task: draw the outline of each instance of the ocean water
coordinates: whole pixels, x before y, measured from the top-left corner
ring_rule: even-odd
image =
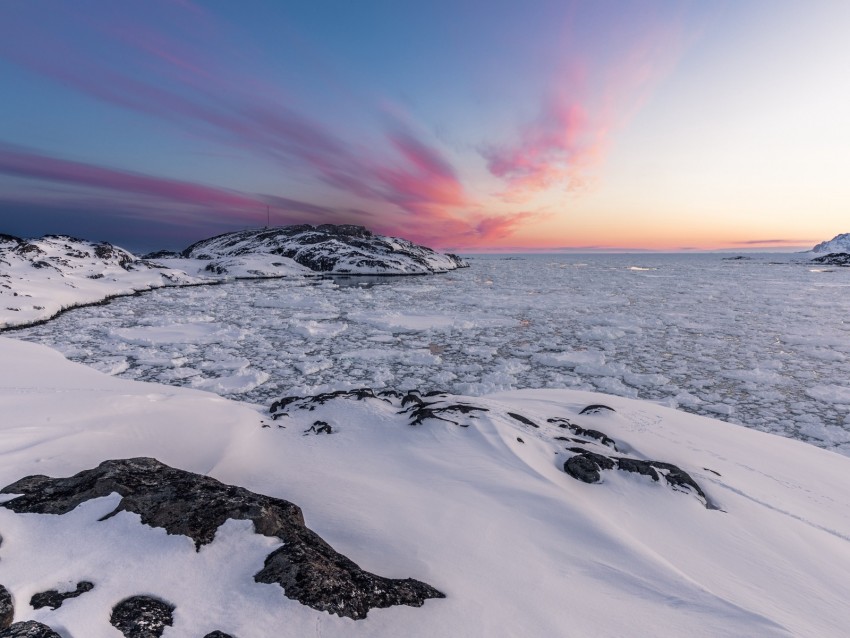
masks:
[[[160,290],[69,312],[46,324],[16,332],[14,336],[50,345],[70,358],[123,377],[206,389],[234,399],[266,404],[279,397],[355,387],[438,390],[475,395],[506,389],[548,387],[584,389],[655,401],[687,411],[797,438],[850,455],[850,269],[815,268],[796,255],[752,255],[740,260],[717,254],[689,255],[594,255],[472,256],[470,268],[436,276],[418,277],[237,281],[226,285]]]

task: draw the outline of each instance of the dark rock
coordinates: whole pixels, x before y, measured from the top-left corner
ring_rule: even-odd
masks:
[[[11,624],[14,617],[14,603],[10,593],[3,585],[0,585],[0,630],[8,628]]]
[[[234,637],[219,630],[214,631],[209,633],[202,638],[234,638]]]
[[[840,253],[832,253],[812,259],[811,261],[818,264],[827,265],[846,267],[850,266],[850,253],[842,252]]]
[[[605,410],[615,412],[614,408],[601,404],[593,404],[587,406],[580,411],[579,415],[592,414],[596,414]]]
[[[464,427],[468,427],[468,425],[447,417],[444,415],[458,412],[462,414],[467,414],[478,411],[489,412],[487,408],[465,404],[456,404],[440,405],[436,402],[432,403],[424,403],[415,404],[408,408],[410,415],[410,425],[421,425],[425,419],[435,419],[440,420]]]
[[[127,638],[159,638],[167,626],[173,625],[173,616],[174,606],[164,601],[148,596],[133,596],[120,602],[113,607],[110,622],[115,627]]]
[[[48,626],[36,621],[30,621],[21,622],[15,623],[0,632],[0,638],[63,638]]]
[[[135,259],[132,255],[106,242],[102,242],[94,246],[94,252],[96,257],[105,261],[114,261],[122,268],[126,270],[133,270],[132,265]]]
[[[305,434],[329,434],[333,433],[332,427],[327,423],[323,421],[318,420],[313,423],[309,429],[305,431]]]
[[[211,262],[204,267],[204,271],[219,275],[227,274],[228,271],[227,268],[215,262]]]
[[[567,428],[575,434],[579,436],[583,436],[597,440],[607,446],[617,450],[616,442],[611,438],[602,432],[594,429],[587,429],[573,424],[566,419],[558,417],[547,419],[547,422],[556,424],[561,428]],[[556,437],[556,439],[567,440],[562,437]]]
[[[299,542],[288,542],[267,557],[263,568],[255,577],[256,582],[280,584],[284,589],[285,595],[318,610],[355,619],[365,618],[370,609],[402,605],[420,607],[427,598],[445,598],[444,594],[424,583],[413,579],[388,579],[376,576],[361,569],[346,557],[337,553],[315,533],[306,528],[301,528]]]
[[[275,420],[285,414],[285,409],[291,406],[298,409],[303,409],[312,410],[315,405],[323,405],[332,400],[340,398],[352,398],[359,401],[366,399],[377,399],[388,403],[392,403],[388,398],[378,395],[370,388],[359,388],[351,390],[339,390],[306,397],[299,397],[295,396],[285,397],[275,401],[271,405],[269,410]]]
[[[524,440],[520,437],[516,437],[516,440],[521,443],[524,443]]]
[[[0,244],[6,243],[13,244],[16,246],[19,246],[26,243],[25,240],[15,236],[4,233],[0,233]]]
[[[507,412],[508,416],[524,424],[529,425],[535,428],[539,428],[539,425],[538,425],[526,417],[522,415],[511,412]]]
[[[174,258],[179,258],[182,256],[179,252],[168,250],[160,250],[154,252],[148,253],[142,256],[142,259],[149,260],[163,259]]]
[[[656,483],[659,479],[658,474],[649,461],[621,457],[616,459],[618,469],[651,477]]]
[[[95,469],[83,471],[71,477],[56,479],[40,475],[26,477],[6,487],[0,492],[21,495],[0,505],[19,513],[66,514],[84,501],[117,493],[122,497],[116,508],[105,519],[123,511],[140,514],[142,524],[164,528],[169,534],[180,534],[193,538],[197,548],[212,541],[217,530],[227,519],[252,520],[256,533],[280,539],[285,545],[267,557],[265,567],[254,577],[258,582],[279,583],[287,596],[313,608],[356,619],[365,617],[369,609],[399,604],[421,606],[427,598],[443,598],[443,594],[427,584],[411,579],[388,579],[366,572],[349,559],[337,552],[319,536],[306,527],[300,508],[291,502],[251,492],[243,488],[224,484],[212,478],[173,468],[151,458],[104,461]]]
[[[415,403],[421,406],[424,402],[424,400],[418,396],[419,395],[413,392],[410,392],[402,398],[401,402],[401,406],[404,407],[411,403]]]
[[[596,483],[601,480],[600,469],[614,469],[614,462],[606,456],[587,451],[583,451],[569,459],[564,463],[564,469],[566,473],[575,478],[586,483]]]
[[[617,469],[648,476],[657,482],[662,477],[674,490],[694,494],[701,500],[707,509],[717,509],[694,479],[682,469],[673,464],[659,461],[634,459],[626,457],[610,457],[585,450],[579,447],[567,448],[577,454],[564,462],[564,471],[572,477],[587,483],[598,483],[601,479],[600,470]]]
[[[31,598],[30,605],[35,609],[39,609],[43,607],[49,607],[54,610],[62,606],[64,600],[77,597],[93,589],[94,585],[88,581],[82,581],[76,584],[75,590],[68,592],[60,592],[57,590],[50,590],[34,594]]]
[[[679,491],[693,491],[706,502],[708,509],[714,508],[701,488],[689,474],[677,466],[669,463],[655,461],[651,461],[652,466],[660,470],[666,470],[664,477],[667,483],[675,489]],[[684,490],[680,488],[689,488]]]

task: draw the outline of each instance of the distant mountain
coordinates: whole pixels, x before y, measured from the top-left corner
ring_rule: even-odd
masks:
[[[233,232],[197,242],[182,252],[182,257],[209,260],[259,254],[285,257],[315,272],[345,274],[376,274],[380,275],[423,274],[445,272],[469,265],[457,255],[439,253],[431,249],[403,239],[376,235],[362,226],[325,224],[320,226],[300,225]]]
[[[844,233],[835,236],[831,240],[819,243],[811,249],[811,252],[828,254],[826,253],[850,253],[850,233]]]

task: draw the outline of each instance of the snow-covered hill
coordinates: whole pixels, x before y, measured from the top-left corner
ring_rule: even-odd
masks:
[[[97,243],[65,236],[49,235],[38,239],[26,240],[0,233],[0,328],[27,324],[51,317],[66,308],[100,301],[113,296],[170,285],[189,285],[203,281],[178,269],[159,267],[139,259],[127,251],[105,242]]]
[[[110,297],[159,287],[215,283],[236,278],[313,277],[325,273],[387,275],[424,274],[442,272],[469,265],[458,257],[437,252],[401,239],[378,236],[361,227],[324,225],[319,227],[295,226],[230,233],[195,243],[180,254],[162,251],[139,258],[125,250],[104,242],[97,243],[65,236],[51,235],[29,241],[0,233],[0,329],[46,320],[69,307],[99,302]]]
[[[429,248],[417,245],[403,239],[375,235],[362,226],[325,224],[318,226],[303,225],[233,232],[197,242],[182,252],[183,258],[216,259],[256,254],[270,254],[289,258],[313,271],[343,274],[424,274],[447,271],[469,265],[456,255],[438,253]]]
[[[633,400],[567,390],[516,391],[480,397],[361,391],[277,400],[270,410],[241,404],[199,391],[121,380],[69,362],[46,347],[0,338],[0,487],[8,486],[0,512],[0,583],[9,591],[15,621],[41,621],[65,637],[107,638],[145,612],[165,626],[163,637],[371,636],[844,636],[850,623],[850,502],[846,483],[850,459],[798,442]]]
[[[822,242],[813,247],[810,252],[826,254],[829,253],[850,253],[850,233],[842,233],[827,241]]]

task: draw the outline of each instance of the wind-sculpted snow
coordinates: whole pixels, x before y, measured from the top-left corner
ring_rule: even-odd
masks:
[[[325,224],[318,226],[304,225],[234,232],[197,242],[183,251],[183,258],[218,260],[223,257],[236,257],[254,254],[269,254],[282,256],[316,272],[343,274],[424,274],[444,272],[469,265],[462,259],[452,254],[442,254],[403,239],[375,235],[362,226]]]
[[[118,379],[70,362],[45,347],[0,337],[0,483],[25,494],[0,496],[0,581],[15,602],[12,635],[111,637],[134,630],[141,636],[187,636],[377,638],[452,636],[675,636],[844,637],[850,618],[846,602],[850,595],[850,506],[846,486],[850,459],[813,446],[635,400],[572,390],[525,390],[481,396],[368,388],[279,399],[273,409],[233,402],[205,392]],[[421,605],[373,608],[357,621],[298,602],[316,581],[291,575],[316,563],[299,538],[299,510],[301,506],[309,529],[368,571],[395,581],[413,578],[432,584],[446,595]],[[599,482],[578,481],[564,466],[580,456],[598,461]],[[84,591],[86,581],[94,586],[54,608],[28,605],[36,593]],[[329,578],[351,564],[340,556],[314,576]],[[260,573],[291,576],[268,584],[254,578]],[[367,596],[386,597],[391,590],[367,585]]]
[[[307,395],[352,388],[442,390],[467,396],[521,388],[571,388],[660,401],[667,405],[803,440],[850,454],[850,269],[813,267],[806,256],[753,255],[749,260],[725,260],[720,255],[621,255],[474,257],[471,267],[436,277],[248,281],[219,286],[164,290],[66,314],[45,325],[14,333],[52,346],[74,359],[124,377],[211,390],[229,397],[267,404],[284,395]]]
[[[632,456],[610,456],[599,451],[607,445],[617,450],[616,441],[598,430],[583,427],[564,417],[550,417],[540,424],[522,414],[488,406],[486,401],[471,402],[467,397],[456,397],[435,391],[423,394],[417,391],[402,393],[393,390],[375,391],[369,388],[325,393],[310,397],[284,397],[272,403],[269,411],[274,420],[290,416],[293,411],[315,411],[317,406],[345,400],[372,400],[381,401],[397,409],[397,413],[409,426],[419,426],[433,420],[467,428],[486,412],[488,418],[521,423],[524,437],[532,436],[550,445],[556,456],[568,454],[562,469],[572,477],[587,483],[599,483],[601,479],[600,470],[618,469],[647,476],[657,483],[660,475],[673,490],[692,494],[709,509],[716,509],[700,486],[687,473],[672,463],[636,458]],[[590,417],[605,410],[615,412],[611,407],[592,403],[571,416],[573,420]],[[316,421],[309,431],[317,432],[316,423],[322,424],[323,432],[333,433],[332,426],[324,421]],[[575,436],[563,437],[563,429],[570,431]]]

